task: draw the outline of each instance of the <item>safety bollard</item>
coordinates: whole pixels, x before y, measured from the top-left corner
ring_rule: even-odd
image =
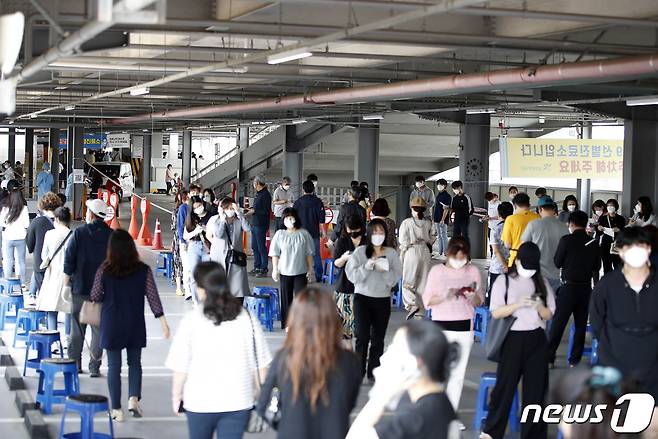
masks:
[[[160,219],[156,217],[154,236],[152,249],[155,250],[163,250],[164,248],[162,243],[162,239],[161,224],[159,220]]]
[[[121,228],[118,218],[119,202],[120,202],[118,194],[112,193],[109,200],[109,206],[108,210],[112,210],[114,214],[112,219],[110,221],[109,226],[114,230]]]
[[[140,208],[142,213],[142,223],[137,240],[137,244],[145,246],[150,246],[152,239],[150,232],[148,228],[148,218],[150,210],[150,202],[147,198],[143,198],[140,204]]]
[[[137,240],[139,235],[139,228],[137,222],[138,198],[133,194],[131,198],[131,218],[128,231],[131,236],[134,240]]]

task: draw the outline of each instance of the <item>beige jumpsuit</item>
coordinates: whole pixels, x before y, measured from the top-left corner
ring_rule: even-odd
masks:
[[[427,245],[433,245],[436,239],[436,232],[431,221],[427,219],[420,220],[416,218],[407,218],[401,224],[399,230],[399,242],[401,257],[403,268],[402,283],[403,287],[403,301],[406,309],[408,310],[415,306],[420,309],[420,313],[424,313],[422,297],[431,262],[431,253]]]

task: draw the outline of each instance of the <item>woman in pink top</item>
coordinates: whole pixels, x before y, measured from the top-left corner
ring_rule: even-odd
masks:
[[[460,358],[450,375],[446,393],[453,406],[454,410],[457,411],[462,391],[465,373],[473,341],[472,321],[475,313],[474,308],[483,302],[482,278],[479,269],[470,263],[470,245],[463,237],[453,237],[449,242],[446,254],[448,263],[436,265],[430,270],[423,295],[423,301],[426,308],[431,309],[433,321],[441,326],[449,342],[454,342],[460,345]]]

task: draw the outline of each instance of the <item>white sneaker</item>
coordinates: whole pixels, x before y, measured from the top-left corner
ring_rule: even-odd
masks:
[[[489,434],[482,432],[481,431],[479,438],[480,439],[494,439]]]
[[[111,412],[111,416],[114,421],[117,422],[124,422],[124,414],[122,410],[120,409],[113,409]]]
[[[463,422],[459,421],[457,421],[457,424],[460,431],[465,431],[466,429],[466,427]]]
[[[130,397],[128,403],[128,409],[131,414],[136,418],[140,418],[144,415],[138,401],[138,397]]]

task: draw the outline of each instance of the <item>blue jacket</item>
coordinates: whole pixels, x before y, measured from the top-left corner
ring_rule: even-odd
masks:
[[[64,273],[71,277],[72,294],[87,296],[90,294],[93,284],[95,275],[97,270],[106,257],[108,243],[112,230],[103,220],[96,220],[92,223],[81,226],[74,230],[66,247],[64,259]]]
[[[40,200],[47,192],[51,191],[54,183],[54,177],[50,172],[46,171],[41,171],[37,176],[38,197]]]
[[[184,203],[179,206],[177,214],[176,226],[177,234],[179,241],[184,243],[186,242],[183,238],[185,221],[187,216],[188,210],[188,204]]]
[[[268,228],[270,223],[270,215],[272,200],[269,190],[266,187],[257,192],[254,202],[254,211],[252,223],[252,226],[257,227],[263,227]]]
[[[325,222],[325,213],[322,201],[314,194],[309,195],[305,194],[296,201],[295,202],[293,207],[298,213],[301,223],[301,227],[308,231],[312,238],[317,239],[320,235],[320,224]]]

